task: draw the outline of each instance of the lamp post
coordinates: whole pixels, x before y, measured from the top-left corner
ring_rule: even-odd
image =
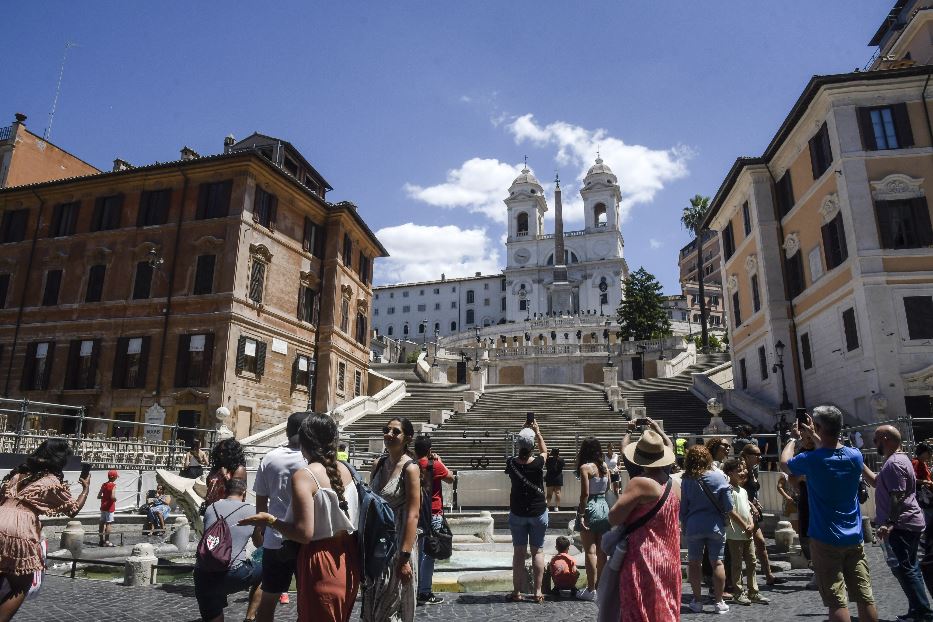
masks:
[[[776,373],[778,369],[780,370],[782,391],[782,401],[780,405],[780,411],[788,411],[793,408],[788,397],[784,367],[784,361],[783,363],[785,344],[779,339],[774,346],[778,362],[772,366],[772,373]]]
[[[604,315],[603,309],[605,297],[605,293],[606,293],[608,289],[608,285],[605,281],[601,281],[598,287],[600,294],[600,316]]]
[[[421,323],[422,343],[422,352],[426,352],[426,345],[427,325],[428,321],[427,318],[424,318]]]
[[[432,367],[437,367],[437,356],[439,336],[439,329],[435,328],[434,333],[434,353]]]
[[[313,390],[315,381],[316,363],[316,359],[308,357],[307,359],[308,396],[307,411],[313,411],[314,390]]]
[[[478,326],[474,326],[475,342],[476,342],[475,353],[475,362],[474,371],[480,371],[479,358],[479,347],[481,342],[480,333],[480,329]]]

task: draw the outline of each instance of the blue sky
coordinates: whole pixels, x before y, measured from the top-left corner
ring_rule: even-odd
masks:
[[[50,140],[107,171],[116,156],[137,164],[176,159],[183,144],[204,154],[220,152],[225,134],[242,137],[256,130],[291,140],[336,188],[328,198],[352,200],[394,257],[377,262],[377,283],[494,271],[505,263],[503,199],[524,155],[543,183],[560,171],[569,213],[568,230],[582,228],[576,182],[594,158],[596,146],[621,180],[625,202],[625,255],[632,269],[642,266],[657,275],[669,293],[677,291],[677,250],[690,239],[679,223],[680,210],[696,192],[712,196],[737,155],[760,155],[811,75],[845,72],[864,65],[874,51],[866,45],[893,4],[893,0],[657,2],[484,1],[316,2],[294,0],[278,2],[32,2],[7,5],[0,47],[7,87],[0,91],[0,125],[18,111],[29,115],[27,125],[39,134],[46,126],[65,41],[79,43],[70,53]]]

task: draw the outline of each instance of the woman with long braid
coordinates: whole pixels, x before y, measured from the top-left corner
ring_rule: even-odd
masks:
[[[351,534],[357,529],[359,510],[356,486],[349,469],[336,459],[338,431],[332,417],[312,412],[302,423],[298,433],[300,446],[309,466],[295,472],[292,478],[292,500],[290,510],[283,521],[264,511],[242,520],[240,524],[270,527],[281,533],[285,539],[301,544],[297,561],[298,619],[302,622],[345,622],[349,620],[360,584],[359,546]]]

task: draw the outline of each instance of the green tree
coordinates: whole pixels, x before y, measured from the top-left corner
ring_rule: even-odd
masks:
[[[700,301],[701,331],[701,349],[704,353],[709,347],[709,341],[707,323],[707,313],[704,284],[703,255],[703,222],[709,209],[710,198],[697,194],[690,201],[690,206],[684,208],[681,218],[681,224],[695,236],[697,249],[697,269],[698,293]]]
[[[618,310],[618,317],[623,339],[645,340],[667,336],[671,334],[669,319],[663,305],[664,299],[661,285],[654,276],[642,267],[630,274],[623,284],[623,300]]]

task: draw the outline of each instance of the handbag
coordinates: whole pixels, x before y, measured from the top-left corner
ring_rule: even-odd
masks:
[[[933,509],[933,489],[926,486],[922,486],[917,489],[916,495],[919,506],[923,509]]]
[[[422,515],[426,517],[425,534],[423,540],[423,548],[426,555],[436,560],[442,560],[449,559],[452,555],[452,543],[453,535],[445,517],[441,515],[441,526],[435,529],[431,508],[433,493],[434,471],[434,460],[428,460],[427,494],[423,494]],[[443,506],[443,492],[441,488],[442,504]]]
[[[619,598],[619,577],[628,546],[628,539],[631,534],[645,525],[654,518],[667,501],[671,491],[673,480],[669,478],[662,496],[652,509],[637,520],[628,525],[620,525],[602,536],[601,548],[609,557],[603,571],[599,576],[597,588],[597,622],[618,622],[621,617],[621,604]]]

